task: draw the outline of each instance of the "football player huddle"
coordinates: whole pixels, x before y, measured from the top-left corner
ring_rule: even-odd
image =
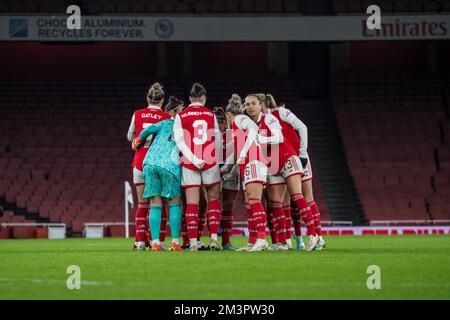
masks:
[[[295,249],[310,251],[323,249],[326,245],[321,233],[320,212],[313,198],[311,166],[307,151],[307,127],[287,108],[277,105],[272,94],[252,93],[243,98],[234,93],[224,108],[210,108],[206,105],[208,92],[200,83],[194,83],[189,94],[189,103],[186,107],[184,102],[171,96],[166,104],[164,89],[158,82],[150,87],[147,96],[148,107],[134,112],[128,133],[128,138],[135,153],[133,161],[133,181],[136,188],[139,203],[136,213],[136,234],[134,250],[167,251],[165,240],[166,223],[168,215],[172,240],[170,251],[227,250],[245,251],[288,250],[295,248],[291,238],[296,240]],[[233,208],[241,187],[244,193],[249,235],[247,245],[241,248],[232,246]],[[206,225],[209,231],[210,243],[206,247],[201,240],[201,231]],[[306,226],[306,242],[302,238],[301,224]],[[266,239],[267,226],[271,236],[271,245]],[[217,238],[221,230],[221,241]]]

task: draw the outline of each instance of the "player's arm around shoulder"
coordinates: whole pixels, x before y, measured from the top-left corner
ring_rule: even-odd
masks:
[[[289,110],[283,107],[284,111],[282,113],[280,109],[280,118],[284,121],[289,124],[298,132],[301,142],[301,144],[299,152],[300,157],[304,158],[308,158],[307,150],[308,144],[308,129],[305,123],[300,120],[294,113]]]
[[[282,129],[281,125],[276,117],[270,114],[266,114],[264,120],[266,125],[269,129],[271,133],[271,135],[270,136],[266,136],[259,134],[258,135],[258,142],[262,144],[279,144],[284,142],[284,138],[282,133]]]
[[[279,110],[280,118],[284,121],[292,126],[298,133],[302,142],[302,148],[300,149],[300,153],[306,154],[308,134],[308,129],[304,122],[301,121],[293,112],[288,109],[284,107],[280,107]]]
[[[141,132],[140,137],[143,140],[147,139],[149,135],[158,133],[161,129],[164,121],[160,121],[160,122],[153,124],[147,127]]]
[[[257,126],[248,116],[244,115],[240,114],[242,115],[237,115],[235,118],[235,123],[238,128],[244,130],[250,130],[252,126],[253,123],[257,130]]]
[[[239,115],[235,117],[235,122],[238,128],[247,132],[247,137],[245,143],[237,160],[236,164],[242,164],[247,155],[251,145],[255,142],[257,142],[258,132],[258,127],[248,116],[244,115]]]
[[[282,120],[294,127],[297,131],[298,130],[303,126],[306,127],[304,123],[290,110],[284,107],[279,107],[279,113],[281,120]]]
[[[266,114],[264,120],[266,125],[271,129],[281,129],[281,125],[278,120],[274,115],[270,114]]]

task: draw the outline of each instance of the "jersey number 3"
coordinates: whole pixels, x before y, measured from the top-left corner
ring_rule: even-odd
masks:
[[[207,122],[204,120],[195,120],[193,123],[193,127],[196,133],[194,138],[193,139],[194,144],[199,145],[203,145],[207,140]]]

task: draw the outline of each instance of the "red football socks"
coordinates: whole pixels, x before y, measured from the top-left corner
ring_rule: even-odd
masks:
[[[285,230],[285,218],[282,204],[283,203],[279,202],[270,201],[269,207],[271,207],[273,211],[273,219],[274,229],[276,233],[277,243],[285,244],[286,243]]]
[[[253,212],[249,203],[246,203],[246,207],[248,218],[248,225],[249,237],[248,244],[255,244],[255,243],[257,239],[257,232]]]
[[[292,225],[293,227],[292,221],[291,210],[290,205],[283,205],[283,209],[285,218],[285,236],[286,240],[291,239],[292,235]]]
[[[252,211],[252,215],[253,215],[257,233],[257,239],[265,239],[266,229],[266,213],[263,205],[262,204],[261,200],[257,199],[249,199],[249,203]]]
[[[299,211],[300,218],[302,219],[306,226],[307,231],[307,235],[315,235],[314,225],[314,221],[312,217],[311,209],[308,205],[306,201],[301,193],[299,193],[291,195],[291,199],[293,200],[297,207]]]
[[[149,223],[148,225],[149,203],[147,202],[139,202],[135,217],[135,225],[136,229],[135,240],[137,242],[147,242],[149,237]]]
[[[186,222],[189,239],[195,239],[197,238],[198,230],[198,219],[199,221],[198,212],[199,206],[195,204],[187,204],[186,213]]]
[[[201,238],[203,234],[204,227],[207,223],[207,218],[206,213],[203,213],[199,215],[198,220],[198,228],[197,241],[201,241]]]
[[[208,210],[207,214],[209,231],[210,231],[210,235],[213,234],[217,235],[218,234],[219,226],[221,215],[220,204],[220,200],[218,199],[212,199],[208,201]]]
[[[291,208],[293,224],[294,226],[294,231],[296,236],[302,236],[301,225],[301,217],[298,208],[294,208],[294,209]]]
[[[307,202],[311,209],[312,215],[314,222],[314,226],[315,232],[317,236],[321,236],[322,235],[321,231],[321,227],[320,212],[318,207],[314,200],[310,202]]]
[[[274,223],[276,219],[274,216],[274,209],[272,206],[272,202],[270,202],[268,207],[267,214],[267,223],[269,230],[271,238],[272,243],[277,243],[278,241],[277,237],[277,233],[274,227]]]

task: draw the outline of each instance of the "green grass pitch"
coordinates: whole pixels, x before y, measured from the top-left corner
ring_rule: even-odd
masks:
[[[450,235],[432,236],[335,236],[326,237],[328,248],[319,252],[303,252],[298,251],[249,253],[243,252],[135,252],[130,249],[133,240],[115,238],[97,239],[35,240],[0,240],[0,299],[450,299]],[[81,290],[69,290],[66,286],[68,265],[78,265],[81,269]],[[381,269],[381,290],[369,290],[366,284],[368,276],[366,268],[370,265],[378,265]],[[237,236],[234,240],[235,245],[243,245],[246,239]]]

